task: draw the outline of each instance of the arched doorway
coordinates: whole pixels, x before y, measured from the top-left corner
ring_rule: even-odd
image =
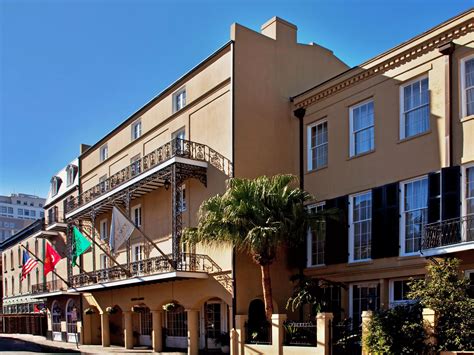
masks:
[[[79,314],[78,309],[74,300],[69,298],[66,305],[66,324],[67,338],[67,342],[72,342],[77,343],[79,342],[78,335],[77,325]]]
[[[229,307],[221,298],[211,298],[204,303],[201,309],[200,326],[200,348],[205,349],[220,349],[224,341],[228,334],[229,324]]]
[[[111,345],[124,346],[124,342],[123,319],[123,313],[121,308],[117,305],[111,307],[109,314],[109,321],[110,343]]]
[[[175,304],[173,308],[166,311],[165,323],[166,331],[166,347],[169,348],[183,349],[187,348],[187,315],[183,307],[179,304]]]
[[[61,330],[61,324],[62,310],[58,301],[56,300],[52,303],[51,310],[52,340],[55,341],[62,341]]]
[[[248,312],[248,320],[246,326],[246,339],[248,339],[249,343],[259,343],[263,344],[267,343],[271,343],[271,333],[270,324],[266,318],[264,302],[260,299],[255,299],[250,302]]]
[[[134,313],[133,320],[133,328],[134,332],[137,332],[138,336],[136,340],[136,345],[140,346],[144,346],[151,347],[152,343],[151,335],[152,333],[152,317],[150,309],[144,304],[134,305],[133,308]]]

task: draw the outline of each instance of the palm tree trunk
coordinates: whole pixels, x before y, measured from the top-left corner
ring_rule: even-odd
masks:
[[[271,317],[273,313],[272,291],[271,287],[270,266],[269,264],[264,264],[266,265],[261,265],[262,283],[263,295],[265,307],[265,312],[267,320],[271,320]]]

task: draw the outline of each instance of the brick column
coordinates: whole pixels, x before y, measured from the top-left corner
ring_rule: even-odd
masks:
[[[369,355],[369,352],[365,345],[365,338],[367,335],[367,328],[369,323],[372,318],[373,314],[373,312],[369,310],[370,311],[363,311],[361,316],[362,320],[362,355]]]
[[[128,349],[133,349],[133,326],[132,315],[132,311],[128,310],[129,311],[123,311],[124,319],[124,338],[125,348]]]
[[[104,312],[100,314],[101,318],[101,332],[102,346],[105,347],[109,347],[110,345],[110,339],[109,320],[109,314],[106,312]]]
[[[163,350],[162,337],[162,323],[163,311],[161,310],[151,310],[152,316],[152,347],[154,352],[160,352]]]
[[[316,323],[317,329],[316,327],[317,346],[316,350],[318,355],[329,355],[331,352],[330,336],[331,332],[331,323],[333,319],[333,313],[326,312],[322,313],[318,313],[316,317]]]
[[[198,355],[199,349],[199,323],[198,310],[192,309],[187,309],[186,312],[187,312],[188,338],[188,355]]]

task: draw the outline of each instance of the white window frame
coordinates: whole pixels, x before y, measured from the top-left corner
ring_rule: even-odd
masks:
[[[182,87],[175,92],[174,92],[172,96],[173,108],[173,113],[179,111],[185,107],[187,103],[187,97],[186,86]],[[177,98],[184,93],[184,102],[181,102],[181,106],[178,105]]]
[[[474,163],[468,163],[470,164],[462,165],[461,168],[461,217],[466,217],[468,216],[467,211],[467,191],[466,187],[467,181],[467,170],[472,168],[473,170],[474,168]],[[468,226],[466,220],[464,227],[463,225],[463,229],[464,231],[465,229],[466,233],[461,233],[461,242],[465,242],[467,241],[467,230]],[[471,218],[474,218],[474,214],[473,217]]]
[[[99,232],[100,240],[104,241],[108,239],[109,236],[107,235],[109,234],[108,227],[108,219],[101,219],[99,225]],[[105,223],[105,228],[103,228],[103,227]]]
[[[419,180],[428,179],[428,175],[423,175],[418,177],[403,181],[400,182],[399,211],[400,216],[399,231],[400,239],[399,237],[400,249],[400,256],[408,256],[419,255],[419,250],[407,253],[405,249],[405,237],[406,227],[405,222],[406,224],[405,209],[405,185],[409,183],[414,182]],[[427,209],[428,207],[428,200],[427,202]],[[429,186],[428,188],[428,194],[429,192]]]
[[[100,264],[99,266],[101,270],[103,270],[109,268],[109,259],[106,254],[102,253],[101,255],[100,253]]]
[[[131,245],[132,257],[132,262],[134,262],[144,260],[144,247],[143,243],[135,243]],[[135,248],[138,247],[140,252],[139,254],[140,258],[137,258],[137,254],[135,252]]]
[[[317,170],[328,166],[329,156],[329,124],[327,118],[324,118],[313,123],[307,126],[307,166],[308,172]],[[325,124],[326,122],[327,138],[328,138],[326,143],[320,144],[312,148],[311,141],[311,134],[312,128]],[[312,150],[327,144],[327,157],[326,164],[319,166],[313,167],[312,156]]]
[[[394,283],[400,281],[410,281],[410,278],[402,277],[402,278],[389,279],[389,308],[392,308],[398,305],[414,303],[416,303],[416,300],[407,300],[395,301],[394,298]]]
[[[311,228],[308,228],[306,239],[307,249],[306,247],[307,253],[307,267],[310,268],[315,268],[325,266],[325,263],[315,264],[312,263],[313,247],[313,234]],[[322,211],[323,210],[326,203],[327,202],[323,201],[321,202],[309,205],[305,208],[309,209],[307,210],[316,209],[316,213],[320,207]],[[325,254],[324,257],[326,256]]]
[[[132,222],[138,227],[142,227],[143,220],[142,215],[142,208],[141,204],[137,204],[139,205],[136,205],[131,208],[132,216]],[[135,214],[138,209],[139,211],[139,220],[137,224],[135,217]]]
[[[428,91],[429,93],[430,82],[428,74],[424,74],[404,83],[400,85],[399,92],[400,92],[399,96],[400,104],[399,102],[400,115],[399,119],[400,135],[399,140],[403,140],[423,134],[430,131],[431,127],[431,98],[429,97],[428,105],[429,109],[428,118],[428,127],[426,131],[415,134],[416,135],[406,136],[405,127],[405,121],[404,98],[404,88],[418,81],[422,81],[424,79],[428,79]],[[415,109],[410,109],[413,110]]]
[[[349,318],[350,316],[353,320],[354,319],[353,308],[353,299],[354,297],[353,286],[356,286],[360,288],[363,287],[374,287],[378,290],[380,283],[379,281],[368,281],[366,282],[358,282],[349,284]],[[378,292],[377,296],[381,302],[380,297],[381,291],[380,293]]]
[[[133,141],[141,137],[142,133],[142,124],[141,119],[142,118],[138,119],[131,124],[131,140]],[[138,126],[138,130],[137,132],[137,128]]]
[[[465,72],[465,63],[470,60],[474,59],[474,54],[465,57],[460,60],[461,88],[461,112],[462,116],[461,119],[465,117],[467,117],[467,100],[466,93],[467,87],[466,89]]]
[[[108,145],[107,143],[103,145],[102,145],[99,150],[100,160],[100,162],[102,162],[108,159]]]
[[[372,204],[373,202],[372,197],[372,193],[371,189],[366,191],[361,192],[349,196],[349,254],[349,262],[352,263],[364,262],[372,260],[370,256],[369,258],[354,260],[354,249],[355,245],[354,238],[355,231],[354,230],[354,215],[353,211],[354,201],[355,198],[362,195],[370,194],[371,198],[371,208],[370,223],[372,223],[372,208],[373,208]],[[372,245],[372,228],[371,230],[371,243]],[[373,247],[370,244],[371,252]]]
[[[353,157],[369,153],[375,150],[375,107],[374,101],[373,97],[363,101],[349,107],[349,117],[350,139],[350,157]],[[373,102],[374,112],[374,117],[372,125],[360,129],[355,133],[354,128],[353,119],[354,121],[353,112],[354,110],[362,106],[369,104],[369,103]],[[371,129],[369,128],[374,128],[374,134],[373,147],[367,151],[361,152],[357,154],[355,152],[355,137],[356,133],[366,130]]]

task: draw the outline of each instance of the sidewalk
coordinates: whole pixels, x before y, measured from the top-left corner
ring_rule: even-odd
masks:
[[[47,340],[45,337],[26,334],[0,334],[0,338],[12,338],[23,341],[40,345],[40,346],[51,347],[55,348],[59,351],[63,350],[66,352],[77,351],[83,354],[101,354],[106,353],[125,354],[153,353],[151,349],[132,349],[128,350],[122,347],[117,346],[103,347],[100,345],[79,345],[78,349],[75,343],[70,343]],[[181,355],[186,353],[176,352],[159,353],[161,354],[174,355]]]

